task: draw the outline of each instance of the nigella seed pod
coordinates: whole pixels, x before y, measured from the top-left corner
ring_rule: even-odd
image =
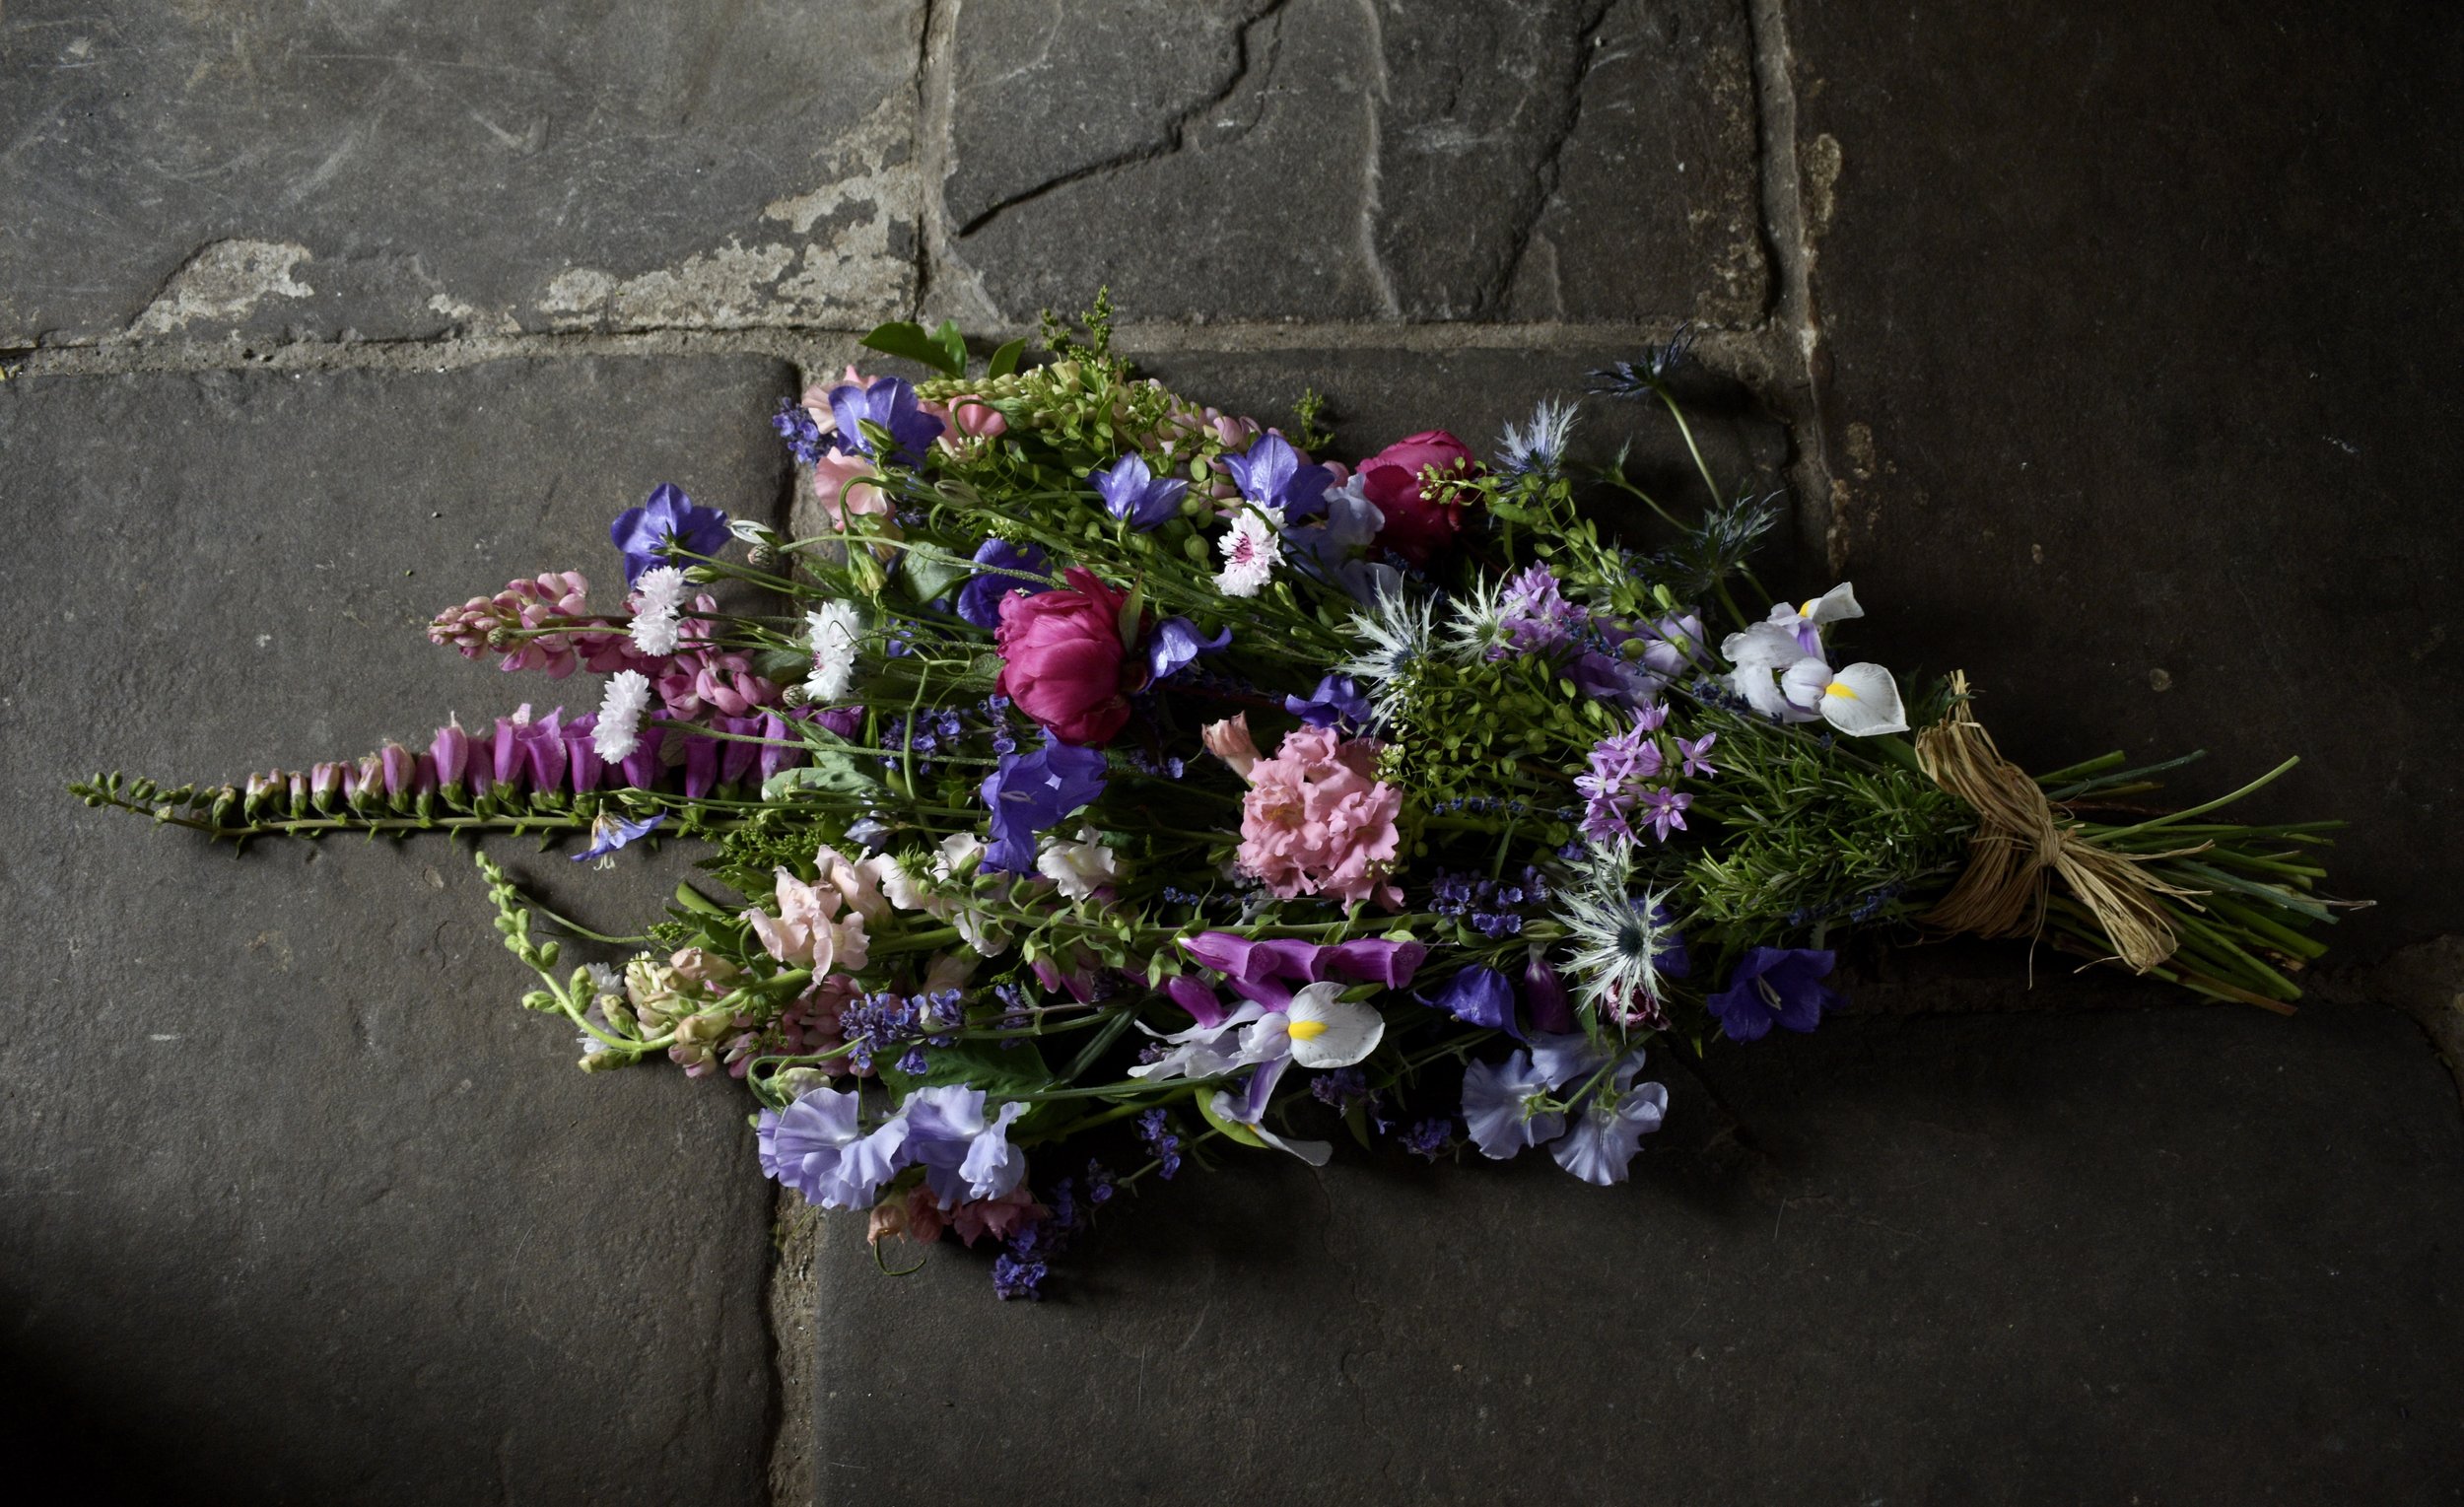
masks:
[[[755,569],[768,570],[776,568],[783,558],[782,552],[769,542],[754,544],[747,552],[747,563]]]
[[[519,641],[514,630],[509,626],[501,624],[492,628],[487,635],[487,645],[490,649],[502,651],[514,648]]]
[[[782,703],[787,707],[795,708],[807,705],[811,699],[803,683],[790,683],[782,693]]]

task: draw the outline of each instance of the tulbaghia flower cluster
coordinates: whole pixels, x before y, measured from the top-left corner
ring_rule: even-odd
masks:
[[[2042,936],[2090,958],[2147,958],[2156,924],[2172,926],[2162,975],[2211,998],[2282,1000],[2325,905],[2311,894],[2313,827],[2234,828],[2208,814],[2191,842],[2138,805],[2100,822],[2098,792],[2147,787],[2117,754],[2039,785],[1990,762],[1957,680],[1935,697],[1843,651],[1864,610],[1847,582],[1812,598],[1764,602],[1739,561],[1776,514],[1769,501],[1710,488],[1695,522],[1615,533],[1583,510],[1578,485],[1664,505],[1665,487],[1576,463],[1577,405],[1548,398],[1482,459],[1440,427],[1331,455],[1310,398],[1285,430],[1181,398],[1113,356],[1102,304],[1034,361],[1012,344],[979,367],[955,327],[885,326],[870,344],[924,374],[824,377],[772,421],[806,499],[791,529],[734,520],[666,484],[613,519],[596,552],[439,612],[432,641],[570,689],[367,754],[202,788],[100,776],[80,795],[229,838],[438,830],[477,838],[501,935],[539,983],[525,997],[594,1071],[657,1062],[753,1096],[761,1169],[819,1208],[862,1214],[871,1240],[974,1245],[997,1295],[1041,1296],[1142,1188],[1261,1154],[1323,1163],[1352,1139],[1388,1156],[1509,1158],[1537,1148],[1589,1184],[1625,1181],[1682,1099],[1640,1075],[1649,1052],[1776,1051],[1845,1007],[1850,935],[1906,922]],[[562,911],[626,915],[648,942],[576,968],[555,931],[623,947],[533,906],[491,850],[493,834],[565,840],[586,885]],[[2013,860],[2049,831],[2062,854],[2111,844],[2105,886],[2141,885],[2129,928]],[[1688,351],[1682,339],[1598,376],[1678,426],[1674,454],[1698,455],[1667,377]],[[644,905],[609,893],[646,844],[693,843],[703,864]],[[580,567],[625,573],[622,603],[595,607]],[[2045,816],[2019,838],[1992,823],[2033,793]],[[1911,705],[1936,721],[1910,743]]]

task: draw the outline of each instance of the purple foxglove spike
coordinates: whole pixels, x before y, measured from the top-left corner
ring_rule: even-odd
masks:
[[[462,784],[470,753],[470,741],[466,732],[454,721],[437,729],[431,744],[430,754],[435,764],[441,785],[449,789]]]
[[[595,712],[586,714],[566,724],[563,730],[570,789],[577,793],[586,793],[599,788],[605,772],[605,764],[596,751],[594,737],[597,716]]]
[[[414,795],[435,793],[440,788],[437,768],[433,755],[421,754],[416,757],[410,788]]]
[[[397,743],[387,742],[378,755],[380,773],[385,792],[389,798],[401,795],[410,788],[416,765],[416,759],[408,749]]]
[[[784,770],[800,763],[803,751],[796,742],[786,719],[775,713],[765,713],[761,719],[759,735],[766,740],[759,752],[758,766],[761,780],[766,783]]]
[[[1548,963],[1542,950],[1536,946],[1531,949],[1524,979],[1524,998],[1536,1032],[1555,1034],[1574,1033],[1579,1027],[1561,979]]]
[[[526,762],[519,741],[519,729],[527,724],[528,708],[526,704],[519,712],[520,721],[501,717],[496,719],[491,749],[491,771],[495,784],[513,790],[519,790]]]
[[[1322,949],[1312,980],[1330,977],[1376,983],[1392,990],[1407,987],[1427,955],[1428,948],[1415,941],[1396,941],[1381,939],[1360,939]]]
[[[532,789],[554,792],[563,787],[568,760],[559,708],[540,721],[532,723],[521,738]]]
[[[634,752],[625,759],[621,766],[622,784],[629,788],[647,789],[653,788],[660,772],[660,749],[663,739],[658,733],[652,732],[645,736]]]
[[[1193,975],[1176,975],[1165,983],[1165,991],[1170,997],[1193,1017],[1199,1026],[1212,1027],[1221,1023],[1225,1017],[1226,1011],[1215,992]]]
[[[720,740],[719,780],[722,784],[733,785],[741,781],[746,773],[755,766],[761,751],[760,745],[745,739],[757,734],[761,724],[759,717],[727,717],[713,719],[718,729],[735,735]]]
[[[685,738],[684,755],[684,791],[688,798],[699,798],[707,794],[716,783],[719,764],[719,741],[702,733],[688,733]]]

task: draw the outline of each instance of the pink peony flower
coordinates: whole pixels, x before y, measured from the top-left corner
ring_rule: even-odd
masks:
[[[1451,488],[1430,484],[1430,471],[1441,481],[1467,479],[1481,470],[1478,462],[1461,441],[1441,429],[1412,435],[1386,447],[1358,467],[1365,494],[1385,517],[1377,542],[1415,565],[1425,565],[1434,553],[1450,544],[1462,525],[1461,509]]]
[[[1145,665],[1129,657],[1122,636],[1121,614],[1127,597],[1081,567],[1066,571],[1067,587],[1029,595],[1003,596],[994,643],[1004,662],[997,686],[1019,711],[1064,742],[1082,746],[1101,745],[1116,736],[1131,716],[1126,693]]]
[[[1383,746],[1370,738],[1339,742],[1334,729],[1302,727],[1286,735],[1273,757],[1258,761],[1249,773],[1251,788],[1244,799],[1239,865],[1281,899],[1320,894],[1349,903],[1371,899],[1391,910],[1401,906],[1402,893],[1387,877],[1401,847],[1396,823],[1401,807],[1401,792],[1375,779],[1374,768]]]

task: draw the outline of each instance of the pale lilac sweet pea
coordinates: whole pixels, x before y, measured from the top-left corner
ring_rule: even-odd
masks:
[[[1361,477],[1354,475],[1323,492],[1325,515],[1319,520],[1286,529],[1285,540],[1291,551],[1316,576],[1338,586],[1364,605],[1373,604],[1382,591],[1390,596],[1401,592],[1403,576],[1397,567],[1367,559],[1386,520],[1384,513],[1367,497]]]
[[[1091,479],[1110,515],[1140,531],[1151,531],[1176,516],[1190,483],[1178,478],[1156,478],[1141,454],[1126,454],[1111,466],[1093,473]]]
[[[1004,1198],[1024,1180],[1027,1164],[1025,1154],[1007,1142],[1008,1128],[1029,1107],[1021,1101],[1007,1102],[988,1119],[985,1090],[959,1085],[921,1087],[910,1094],[900,1112],[909,1127],[904,1150],[909,1163],[924,1166],[926,1183],[945,1209],[970,1200]]]
[[[858,1094],[820,1086],[806,1093],[783,1111],[763,1110],[757,1127],[757,1147],[763,1173],[801,1194],[807,1201],[824,1208],[852,1209],[871,1206],[881,1186],[904,1165],[900,1154],[910,1129],[905,1117],[895,1117],[866,1135],[860,1129]]]
[[[1551,1147],[1551,1155],[1563,1169],[1599,1187],[1625,1181],[1642,1136],[1662,1127],[1669,1099],[1665,1086],[1656,1082],[1634,1084],[1644,1057],[1639,1051],[1628,1057],[1573,1115],[1571,1127]]]
[[[1505,1160],[1532,1146],[1547,1142],[1564,1131],[1563,1113],[1540,1109],[1550,1085],[1524,1050],[1514,1051],[1502,1065],[1473,1061],[1465,1067],[1461,1110],[1474,1143],[1484,1156]]]

